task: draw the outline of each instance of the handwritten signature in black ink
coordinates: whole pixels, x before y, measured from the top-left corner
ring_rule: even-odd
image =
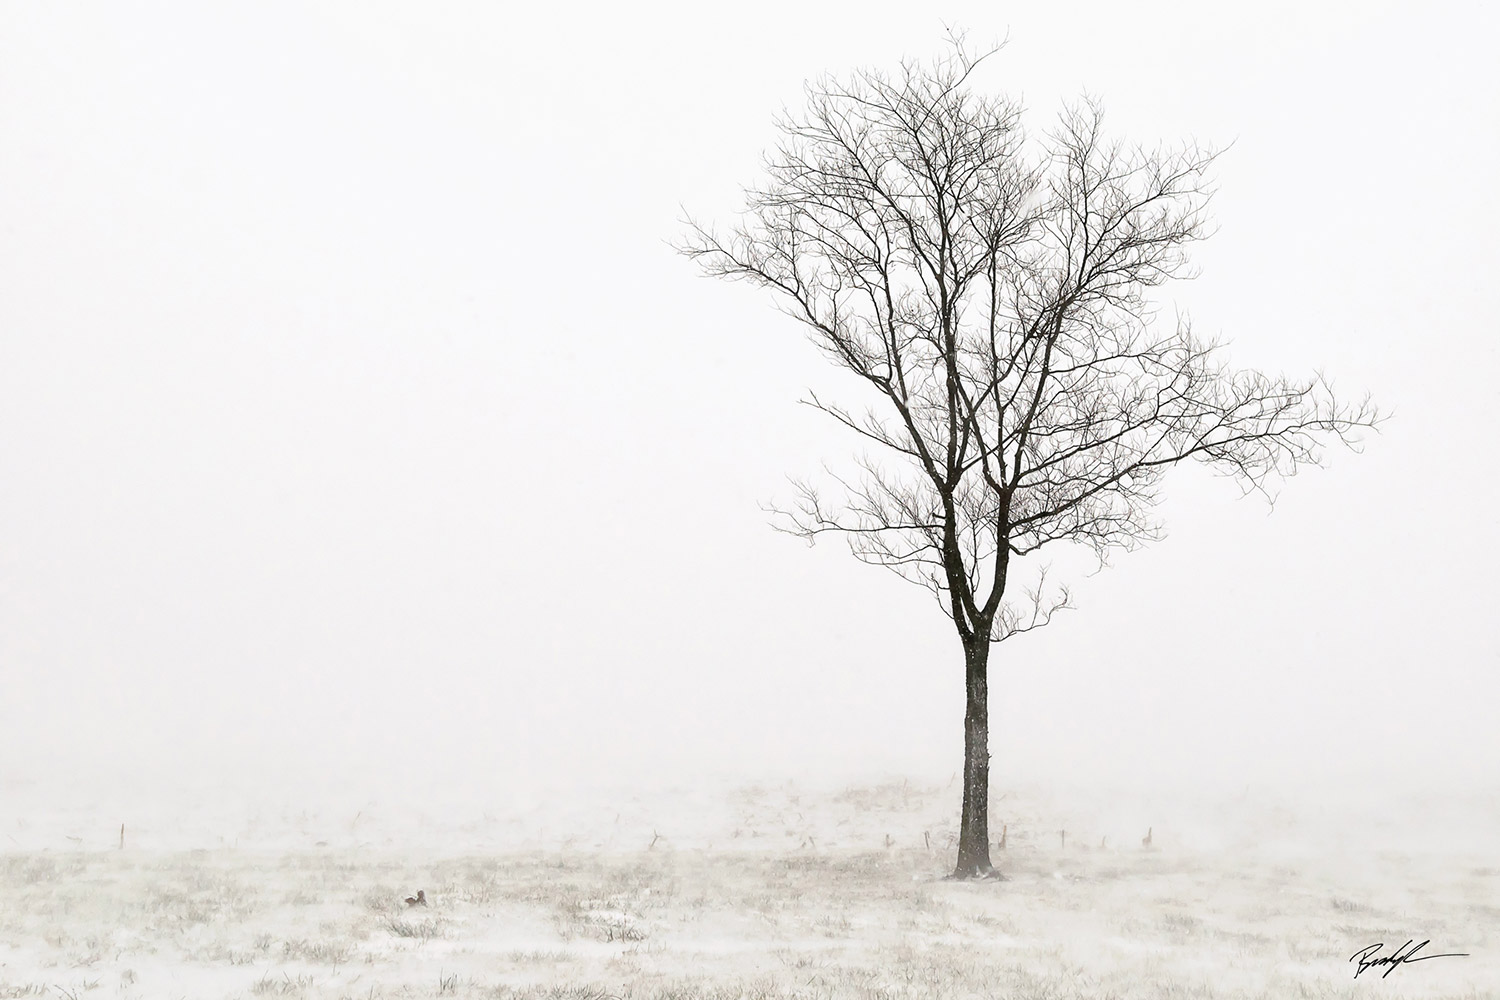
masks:
[[[1388,977],[1400,964],[1446,957],[1467,957],[1467,953],[1453,953],[1422,955],[1416,953],[1431,943],[1428,939],[1414,945],[1413,940],[1409,940],[1391,955],[1382,957],[1372,957],[1384,947],[1384,943],[1380,942],[1362,949],[1354,954],[1348,961],[1359,963],[1354,978],[1377,966],[1388,966],[1380,978]]]

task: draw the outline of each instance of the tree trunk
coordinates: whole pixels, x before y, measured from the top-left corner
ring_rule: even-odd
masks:
[[[960,878],[978,878],[994,875],[994,869],[990,859],[988,832],[988,799],[989,777],[987,665],[990,646],[987,635],[977,635],[965,643],[966,677],[965,750],[962,815],[957,866],[953,876]]]

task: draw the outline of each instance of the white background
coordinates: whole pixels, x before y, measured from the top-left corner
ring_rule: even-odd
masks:
[[[0,6],[0,777],[175,782],[269,774],[358,783],[692,780],[709,771],[761,776],[952,772],[961,762],[962,675],[958,641],[929,595],[827,546],[773,534],[757,504],[791,495],[784,478],[846,459],[856,445],[796,401],[808,387],[845,386],[764,293],[704,279],[669,247],[685,213],[727,222],[775,136],[769,121],[810,76],[940,53],[945,21],[1009,43],[974,83],[1023,95],[1038,133],[1067,98],[1097,93],[1125,138],[1233,144],[1217,166],[1216,236],[1198,250],[1201,279],[1167,288],[1164,303],[1232,341],[1236,362],[1297,374],[1323,369],[1352,397],[1368,391],[1395,416],[1366,447],[1288,482],[1274,510],[1193,469],[1168,481],[1167,539],[1075,584],[1078,611],[998,649],[992,665],[995,779],[1229,783],[1347,778],[1471,784],[1499,769],[1495,566],[1496,248],[1500,121],[1495,12],[1482,5],[1250,4],[1210,17],[1202,5],[793,4],[555,7],[490,4],[15,4]]]

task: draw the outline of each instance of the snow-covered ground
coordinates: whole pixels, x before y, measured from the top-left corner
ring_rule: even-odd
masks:
[[[1292,800],[1271,789],[1243,788],[1214,797],[997,788],[991,815],[1003,883],[949,883],[959,802],[957,785],[896,780],[839,787],[705,783],[690,789],[453,790],[388,802],[330,792],[316,801],[221,785],[169,803],[106,789],[67,798],[66,790],[13,781],[0,788],[0,997],[835,997],[1488,997],[1500,992],[1500,797],[1468,794],[1403,795],[1360,787]],[[1408,939],[1432,939],[1425,953],[1469,953],[1355,975],[1350,955],[1379,941],[1388,953]],[[430,905],[409,907],[402,900],[422,888]]]

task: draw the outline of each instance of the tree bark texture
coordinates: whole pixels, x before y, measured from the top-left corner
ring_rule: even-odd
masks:
[[[995,873],[991,862],[988,829],[988,800],[989,780],[987,667],[990,644],[988,636],[976,635],[965,641],[966,677],[965,748],[962,813],[957,865],[954,875],[959,878],[987,877]]]

